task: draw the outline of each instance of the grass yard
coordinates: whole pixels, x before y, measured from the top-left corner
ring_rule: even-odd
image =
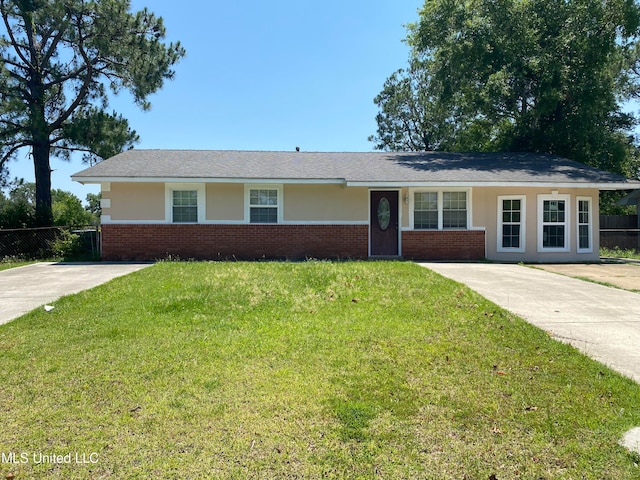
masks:
[[[11,258],[12,259],[0,259],[0,271],[18,267],[34,263],[36,263],[36,261],[31,261],[15,260]]]
[[[486,479],[638,479],[640,457],[617,445],[625,430],[640,425],[640,387],[464,288],[414,264],[401,262],[305,263],[161,263],[89,291],[60,299],[50,313],[40,309],[0,328],[0,402],[2,425],[0,432],[0,478],[113,479],[279,478]]]

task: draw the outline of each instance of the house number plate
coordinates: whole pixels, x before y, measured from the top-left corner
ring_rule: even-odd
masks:
[[[386,197],[382,197],[379,201],[377,212],[377,217],[379,226],[381,230],[385,231],[389,226],[391,215],[391,210],[389,201]]]

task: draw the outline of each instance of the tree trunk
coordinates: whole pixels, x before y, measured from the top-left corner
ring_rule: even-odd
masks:
[[[39,226],[53,226],[51,187],[50,148],[49,142],[45,142],[33,146],[33,155],[35,176],[36,192],[36,224]]]

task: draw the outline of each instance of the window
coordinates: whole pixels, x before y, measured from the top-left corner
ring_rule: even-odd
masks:
[[[587,253],[593,251],[592,243],[591,210],[591,205],[592,199],[589,197],[577,197],[577,204],[578,226],[578,245],[577,251],[580,253]]]
[[[500,196],[498,199],[498,246],[497,250],[500,252],[525,252],[525,196]]]
[[[417,191],[413,193],[413,204],[411,208],[412,224],[414,229],[466,229],[468,225],[467,191]]]
[[[419,229],[438,229],[438,192],[416,192],[414,195],[414,228]]]
[[[466,192],[443,192],[443,229],[465,229],[467,226],[467,211]]]
[[[278,214],[279,200],[278,189],[258,188],[260,189],[249,189],[249,219],[250,223],[278,223]]]
[[[185,183],[165,183],[165,221],[168,223],[204,223],[206,218],[205,191],[205,183]]]
[[[174,190],[172,193],[173,223],[197,223],[198,219],[198,194],[197,190]]]
[[[538,247],[539,251],[569,251],[569,238],[568,219],[569,217],[568,204],[569,195],[538,195],[539,202],[538,211],[539,220]]]

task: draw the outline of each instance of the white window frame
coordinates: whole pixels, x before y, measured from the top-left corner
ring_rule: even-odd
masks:
[[[441,188],[437,189],[421,188],[415,188],[409,190],[409,221],[410,229],[418,231],[436,231],[436,229],[419,229],[415,228],[415,193],[437,193],[438,222],[437,231],[445,230],[448,231],[458,231],[473,230],[471,222],[472,216],[472,212],[471,189],[467,188]],[[443,208],[444,204],[443,193],[457,193],[462,192],[466,194],[466,228],[443,228]]]
[[[165,219],[166,223],[175,223],[173,220],[173,191],[197,191],[197,222],[179,222],[175,224],[186,224],[205,223],[206,215],[205,187],[205,183],[165,183]]]
[[[576,199],[576,243],[577,253],[593,253],[593,197],[577,196]],[[580,226],[587,226],[589,234],[589,246],[586,248],[580,248]],[[580,222],[580,202],[588,202],[588,223],[584,223]]]
[[[507,195],[498,197],[497,237],[497,252],[507,252],[522,253],[526,251],[526,195]],[[507,222],[511,225],[516,224],[520,224],[520,247],[507,247],[503,246],[503,228],[504,224],[503,219],[503,200],[520,200],[520,222]]]
[[[537,212],[538,216],[537,223],[537,250],[539,253],[570,252],[571,209],[570,194],[561,194],[553,193],[551,194],[539,194],[537,198],[538,202],[538,207]],[[564,225],[564,247],[543,247],[544,231],[544,226]],[[544,222],[544,201],[564,201],[565,205],[565,215],[564,222]]]
[[[252,207],[250,203],[250,192],[253,190],[277,190],[277,205],[274,206],[277,208],[277,224],[283,223],[283,204],[284,206],[283,188],[283,184],[245,184],[245,206],[244,219],[245,223],[255,225],[271,225],[274,223],[251,223],[251,217],[250,213]]]

